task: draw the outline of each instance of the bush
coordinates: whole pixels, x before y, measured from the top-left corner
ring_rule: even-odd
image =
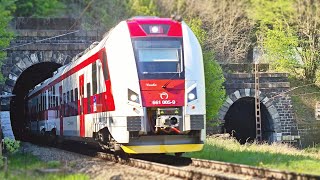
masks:
[[[4,141],[4,147],[7,152],[11,154],[13,154],[17,152],[19,150],[20,146],[20,141],[13,140],[8,138],[5,138]]]

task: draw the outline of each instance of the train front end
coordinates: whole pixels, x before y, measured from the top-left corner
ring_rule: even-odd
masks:
[[[127,87],[126,96],[121,92],[122,98],[126,98],[126,105],[130,110],[130,114],[126,113],[126,132],[122,134],[129,137],[117,142],[121,143],[121,148],[127,153],[176,153],[198,151],[202,150],[205,137],[205,92],[204,75],[202,53],[201,48],[197,39],[191,30],[185,23],[166,18],[134,18],[126,21],[126,25],[130,39],[131,46],[133,50],[135,73],[128,69],[123,74],[128,74],[122,85]],[[126,68],[129,64],[123,63],[121,67]],[[122,51],[122,57],[127,52]],[[115,131],[111,135],[117,136]]]

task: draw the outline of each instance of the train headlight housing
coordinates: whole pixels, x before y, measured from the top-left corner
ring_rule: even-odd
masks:
[[[128,90],[128,100],[133,102],[140,103],[139,100],[139,95],[135,92],[129,89]]]
[[[197,89],[195,88],[189,92],[187,96],[188,100],[188,102],[190,102],[197,99]]]

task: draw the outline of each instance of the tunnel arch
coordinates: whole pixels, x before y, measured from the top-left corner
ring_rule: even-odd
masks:
[[[52,76],[53,72],[63,65],[64,65],[70,62],[73,56],[74,56],[79,52],[73,51],[14,51],[10,53],[11,59],[7,60],[2,68],[3,73],[6,78],[5,84],[2,90],[2,94],[11,93],[15,95],[9,102],[4,103],[9,104],[10,108],[10,114],[11,124],[15,137],[19,139],[23,138],[23,131],[26,124],[24,112],[24,99],[28,92],[36,85],[48,78]]]
[[[40,83],[46,79],[52,77],[52,73],[57,69],[63,65],[55,62],[40,62],[42,63],[37,63],[30,66],[21,73],[19,77],[18,77],[14,86],[12,92],[15,96],[10,103],[10,108],[11,124],[16,137],[19,139],[24,138],[18,136],[23,134],[24,127],[26,126],[24,107],[25,105],[25,98],[30,90],[36,85]]]
[[[228,95],[226,100],[219,112],[219,119],[222,125],[222,131],[230,133],[234,132],[235,137],[242,143],[254,139],[255,135],[255,112],[254,107],[255,89],[240,89]],[[280,141],[281,132],[280,123],[280,117],[273,103],[274,102],[259,91],[260,96],[260,100],[262,128],[262,138],[264,141],[271,142]]]

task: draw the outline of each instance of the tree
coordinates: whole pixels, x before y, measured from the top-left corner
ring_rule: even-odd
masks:
[[[267,0],[251,0],[250,17],[254,22],[257,29],[256,33],[258,38],[257,44],[263,49],[268,61],[275,70],[283,70],[293,72],[292,74],[297,77],[296,69],[302,69],[303,73],[303,77],[306,81],[315,82],[316,78],[316,70],[318,69],[319,61],[319,54],[320,48],[319,44],[320,12],[320,2],[311,0],[275,0],[271,1]]]
[[[47,17],[51,15],[58,15],[58,11],[59,13],[64,7],[64,3],[63,3],[58,0],[16,0],[16,9],[15,16],[32,17]]]
[[[12,18],[12,14],[15,10],[15,1],[13,0],[0,0],[0,38],[0,49],[3,49],[9,46],[10,42],[12,39],[14,35],[14,33],[10,30],[9,25],[9,23],[13,17]],[[0,66],[2,66],[3,61],[6,56],[6,51],[2,50],[0,52]],[[0,83],[3,83],[4,79],[2,73],[0,73]]]
[[[84,0],[76,3],[66,3],[68,7],[68,14],[73,17],[79,17],[86,7],[87,9],[82,16],[82,23],[85,29],[92,30],[92,29],[97,30],[97,29],[104,32],[107,31],[121,21],[129,17],[128,13],[126,10],[127,6],[127,2],[122,0],[112,0],[102,1],[94,0],[96,1],[88,0]],[[78,9],[82,10],[76,13],[74,12]]]
[[[8,47],[10,42],[13,37],[13,33],[9,30],[8,25],[12,18],[11,14],[14,12],[15,8],[14,1],[12,0],[0,0],[0,38],[0,49],[4,49],[4,48]],[[2,157],[2,131],[1,120],[0,122],[0,158],[1,158],[0,163],[1,165]],[[0,52],[0,67],[2,66],[2,62],[3,60],[6,56],[6,52],[2,50]],[[2,73],[0,73],[0,83],[4,83],[4,79]]]
[[[299,65],[296,48],[298,45],[298,37],[295,30],[291,25],[293,22],[294,13],[293,2],[292,0],[276,0],[272,1],[266,0],[251,0],[251,3],[248,12],[249,17],[252,19],[256,29],[256,38],[257,40],[256,45],[262,50],[264,59],[260,60],[271,64],[271,68],[277,71],[281,71],[295,73],[295,70]]]
[[[198,39],[200,44],[204,50],[203,51],[203,56],[205,76],[206,98],[206,117],[208,122],[212,122],[212,121],[217,115],[219,110],[223,104],[225,99],[226,93],[223,84],[225,80],[223,74],[222,70],[220,66],[214,59],[214,55],[213,51],[205,50],[204,46],[207,39],[207,35],[206,31],[202,27],[202,20],[194,18],[186,21],[189,26],[192,30]]]
[[[156,4],[155,4],[154,0],[128,0],[127,7],[128,7],[128,11],[131,16],[155,16],[159,15]]]
[[[207,33],[207,39],[204,48],[209,50],[213,50],[215,58],[218,62],[224,63],[235,62],[246,62],[248,57],[248,53],[251,48],[251,42],[253,26],[248,19],[246,12],[248,5],[247,0],[196,0],[198,1],[190,0],[158,0],[157,3],[161,13],[168,15],[176,13],[180,15],[185,19],[192,18],[199,18],[203,23],[203,29],[205,29]]]
[[[304,76],[306,80],[312,83],[316,81],[316,72],[319,67],[320,53],[320,46],[319,42],[320,30],[320,1],[308,0],[296,0],[295,5],[296,12],[295,21],[296,30],[299,36],[299,45],[300,49],[297,49],[297,51],[301,57],[303,64],[302,68],[304,69]]]

